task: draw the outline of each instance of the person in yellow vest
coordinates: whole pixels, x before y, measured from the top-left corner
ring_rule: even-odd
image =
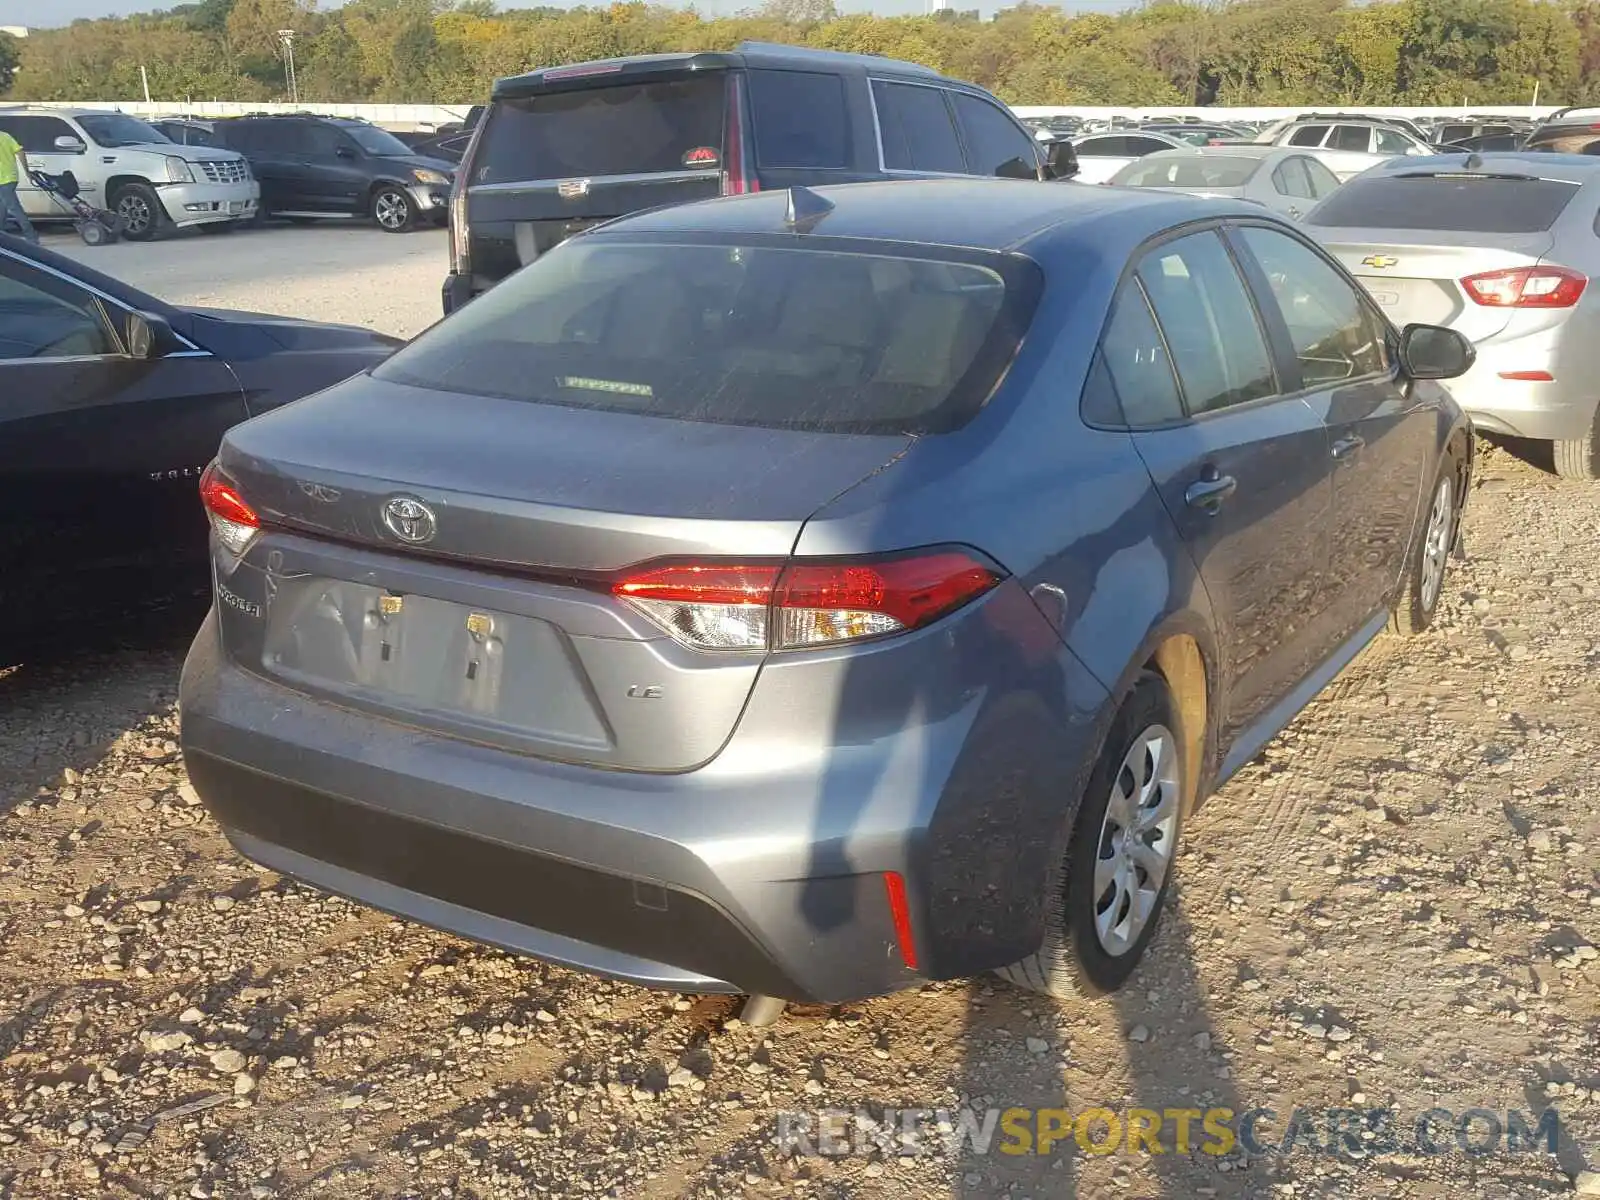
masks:
[[[22,146],[8,133],[0,128],[0,231],[4,231],[9,223],[13,221],[20,227],[21,235],[29,241],[37,243],[39,239],[18,198],[18,183],[22,173],[27,169]]]

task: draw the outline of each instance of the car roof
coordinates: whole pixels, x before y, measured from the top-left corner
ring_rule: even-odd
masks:
[[[1044,182],[973,177],[867,182],[802,189],[834,205],[810,230],[819,236],[996,251],[1026,250],[1029,244],[1070,230],[1072,236],[1098,242],[1140,240],[1167,227],[1211,216],[1261,216],[1259,207],[1226,200],[1215,201],[1063,182]],[[788,190],[774,190],[654,209],[606,224],[589,237],[612,231],[751,234],[787,232]]]
[[[1217,157],[1228,158],[1251,158],[1264,159],[1277,156],[1294,156],[1315,157],[1307,154],[1307,147],[1283,147],[1269,144],[1241,143],[1215,146],[1184,146],[1150,153],[1141,157],[1140,161],[1149,158]]]
[[[579,80],[589,75],[603,78],[627,68],[692,71],[746,68],[786,68],[870,70],[875,74],[935,78],[954,84],[962,81],[948,79],[933,69],[920,64],[874,55],[850,53],[775,43],[744,41],[731,51],[684,52],[625,56],[545,67],[520,75],[496,79],[491,96],[516,95],[537,89],[545,82]]]
[[[1540,178],[1582,184],[1600,179],[1600,157],[1535,151],[1472,151],[1425,156],[1399,156],[1393,161],[1380,164],[1378,171],[1389,174],[1443,172],[1479,174],[1513,173],[1530,175]]]

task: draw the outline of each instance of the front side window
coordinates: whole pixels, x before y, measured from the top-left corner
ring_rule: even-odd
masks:
[[[1301,160],[1311,185],[1314,198],[1320,199],[1330,194],[1340,186],[1339,178],[1321,163],[1310,157]]]
[[[93,299],[66,284],[57,284],[10,260],[0,262],[0,360],[31,360],[105,355],[119,353]]]
[[[1273,174],[1274,189],[1280,194],[1287,197],[1311,199],[1313,196],[1310,181],[1307,175],[1304,158],[1292,157],[1279,164]]]
[[[1413,144],[1403,135],[1395,131],[1383,129],[1378,129],[1376,133],[1376,151],[1381,154],[1405,154],[1411,150]]]
[[[1362,299],[1359,291],[1322,258],[1293,237],[1261,227],[1247,225],[1239,234],[1262,268],[1287,326],[1305,387],[1328,385],[1386,372],[1389,368],[1386,328]]]
[[[821,169],[844,168],[850,163],[850,135],[843,79],[836,75],[799,71],[754,70],[749,73],[749,88],[758,163],[764,168],[784,169],[789,168]]]
[[[1187,408],[1191,415],[1218,410],[1272,395],[1277,390],[1267,346],[1248,292],[1225,246],[1214,232],[1207,231],[1167,242],[1148,253],[1135,272],[1150,301],[1176,368]]]
[[[882,137],[885,169],[960,174],[968,170],[942,88],[873,81],[872,88]]]
[[[8,132],[29,153],[52,153],[59,152],[54,142],[60,137],[69,137],[81,142],[83,138],[66,122],[58,118],[39,116],[0,116],[0,128]]]
[[[315,122],[305,122],[294,131],[300,152],[312,157],[325,160],[335,158],[342,146],[354,155],[354,148],[341,129]]]
[[[977,175],[1017,178],[1037,178],[1037,159],[1034,142],[1011,117],[992,103],[969,94],[956,92],[951,96],[966,142],[970,170]]]
[[[513,401],[630,413],[677,420],[836,432],[938,432],[959,425],[981,406],[1010,362],[1031,314],[1038,269],[1015,258],[981,256],[981,262],[952,258],[793,247],[780,239],[681,243],[617,236],[579,239],[545,255],[406,347],[378,368],[377,377],[440,391],[477,394]]]
[[[393,134],[379,127],[367,125],[345,125],[337,128],[359,146],[366,154],[379,157],[406,156],[412,153],[411,148]]]

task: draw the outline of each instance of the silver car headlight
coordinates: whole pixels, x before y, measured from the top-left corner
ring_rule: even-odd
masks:
[[[415,168],[412,173],[415,181],[421,184],[436,186],[448,186],[451,182],[450,177],[443,173],[435,170],[424,168]]]
[[[175,156],[168,156],[165,160],[166,173],[168,182],[177,183],[194,183],[194,177],[189,163],[181,157]]]

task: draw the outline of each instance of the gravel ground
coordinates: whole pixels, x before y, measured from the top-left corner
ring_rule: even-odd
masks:
[[[987,980],[943,984],[840,1009],[794,1009],[770,1030],[740,1025],[733,1000],[657,994],[517,959],[321,895],[241,861],[195,801],[180,766],[173,699],[190,614],[122,635],[121,645],[0,669],[0,1017],[0,1197],[496,1196],[1139,1197],[1534,1197],[1567,1193],[1600,1151],[1600,803],[1600,589],[1594,569],[1600,489],[1564,484],[1502,450],[1487,451],[1468,522],[1468,561],[1454,564],[1440,622],[1422,639],[1377,644],[1202,812],[1186,835],[1176,905],[1135,982],[1116,998],[1055,1004]],[[776,1144],[781,1113],[847,1108],[868,1126],[889,1108],[954,1109],[987,1107],[1273,1109],[1260,1140],[1284,1138],[1292,1109],[1394,1108],[1402,1132],[1426,1109],[1559,1110],[1559,1151],[1467,1156],[1445,1131],[1446,1153],[1386,1152],[1380,1139],[1353,1153],[1215,1154],[1169,1153],[1086,1155],[1068,1138],[1039,1155],[947,1149],[930,1136],[922,1153],[799,1157]],[[440,238],[312,228],[83,253],[168,297],[364,321],[407,333],[432,319],[444,251]],[[221,255],[246,255],[274,249],[267,280],[222,285]]]

